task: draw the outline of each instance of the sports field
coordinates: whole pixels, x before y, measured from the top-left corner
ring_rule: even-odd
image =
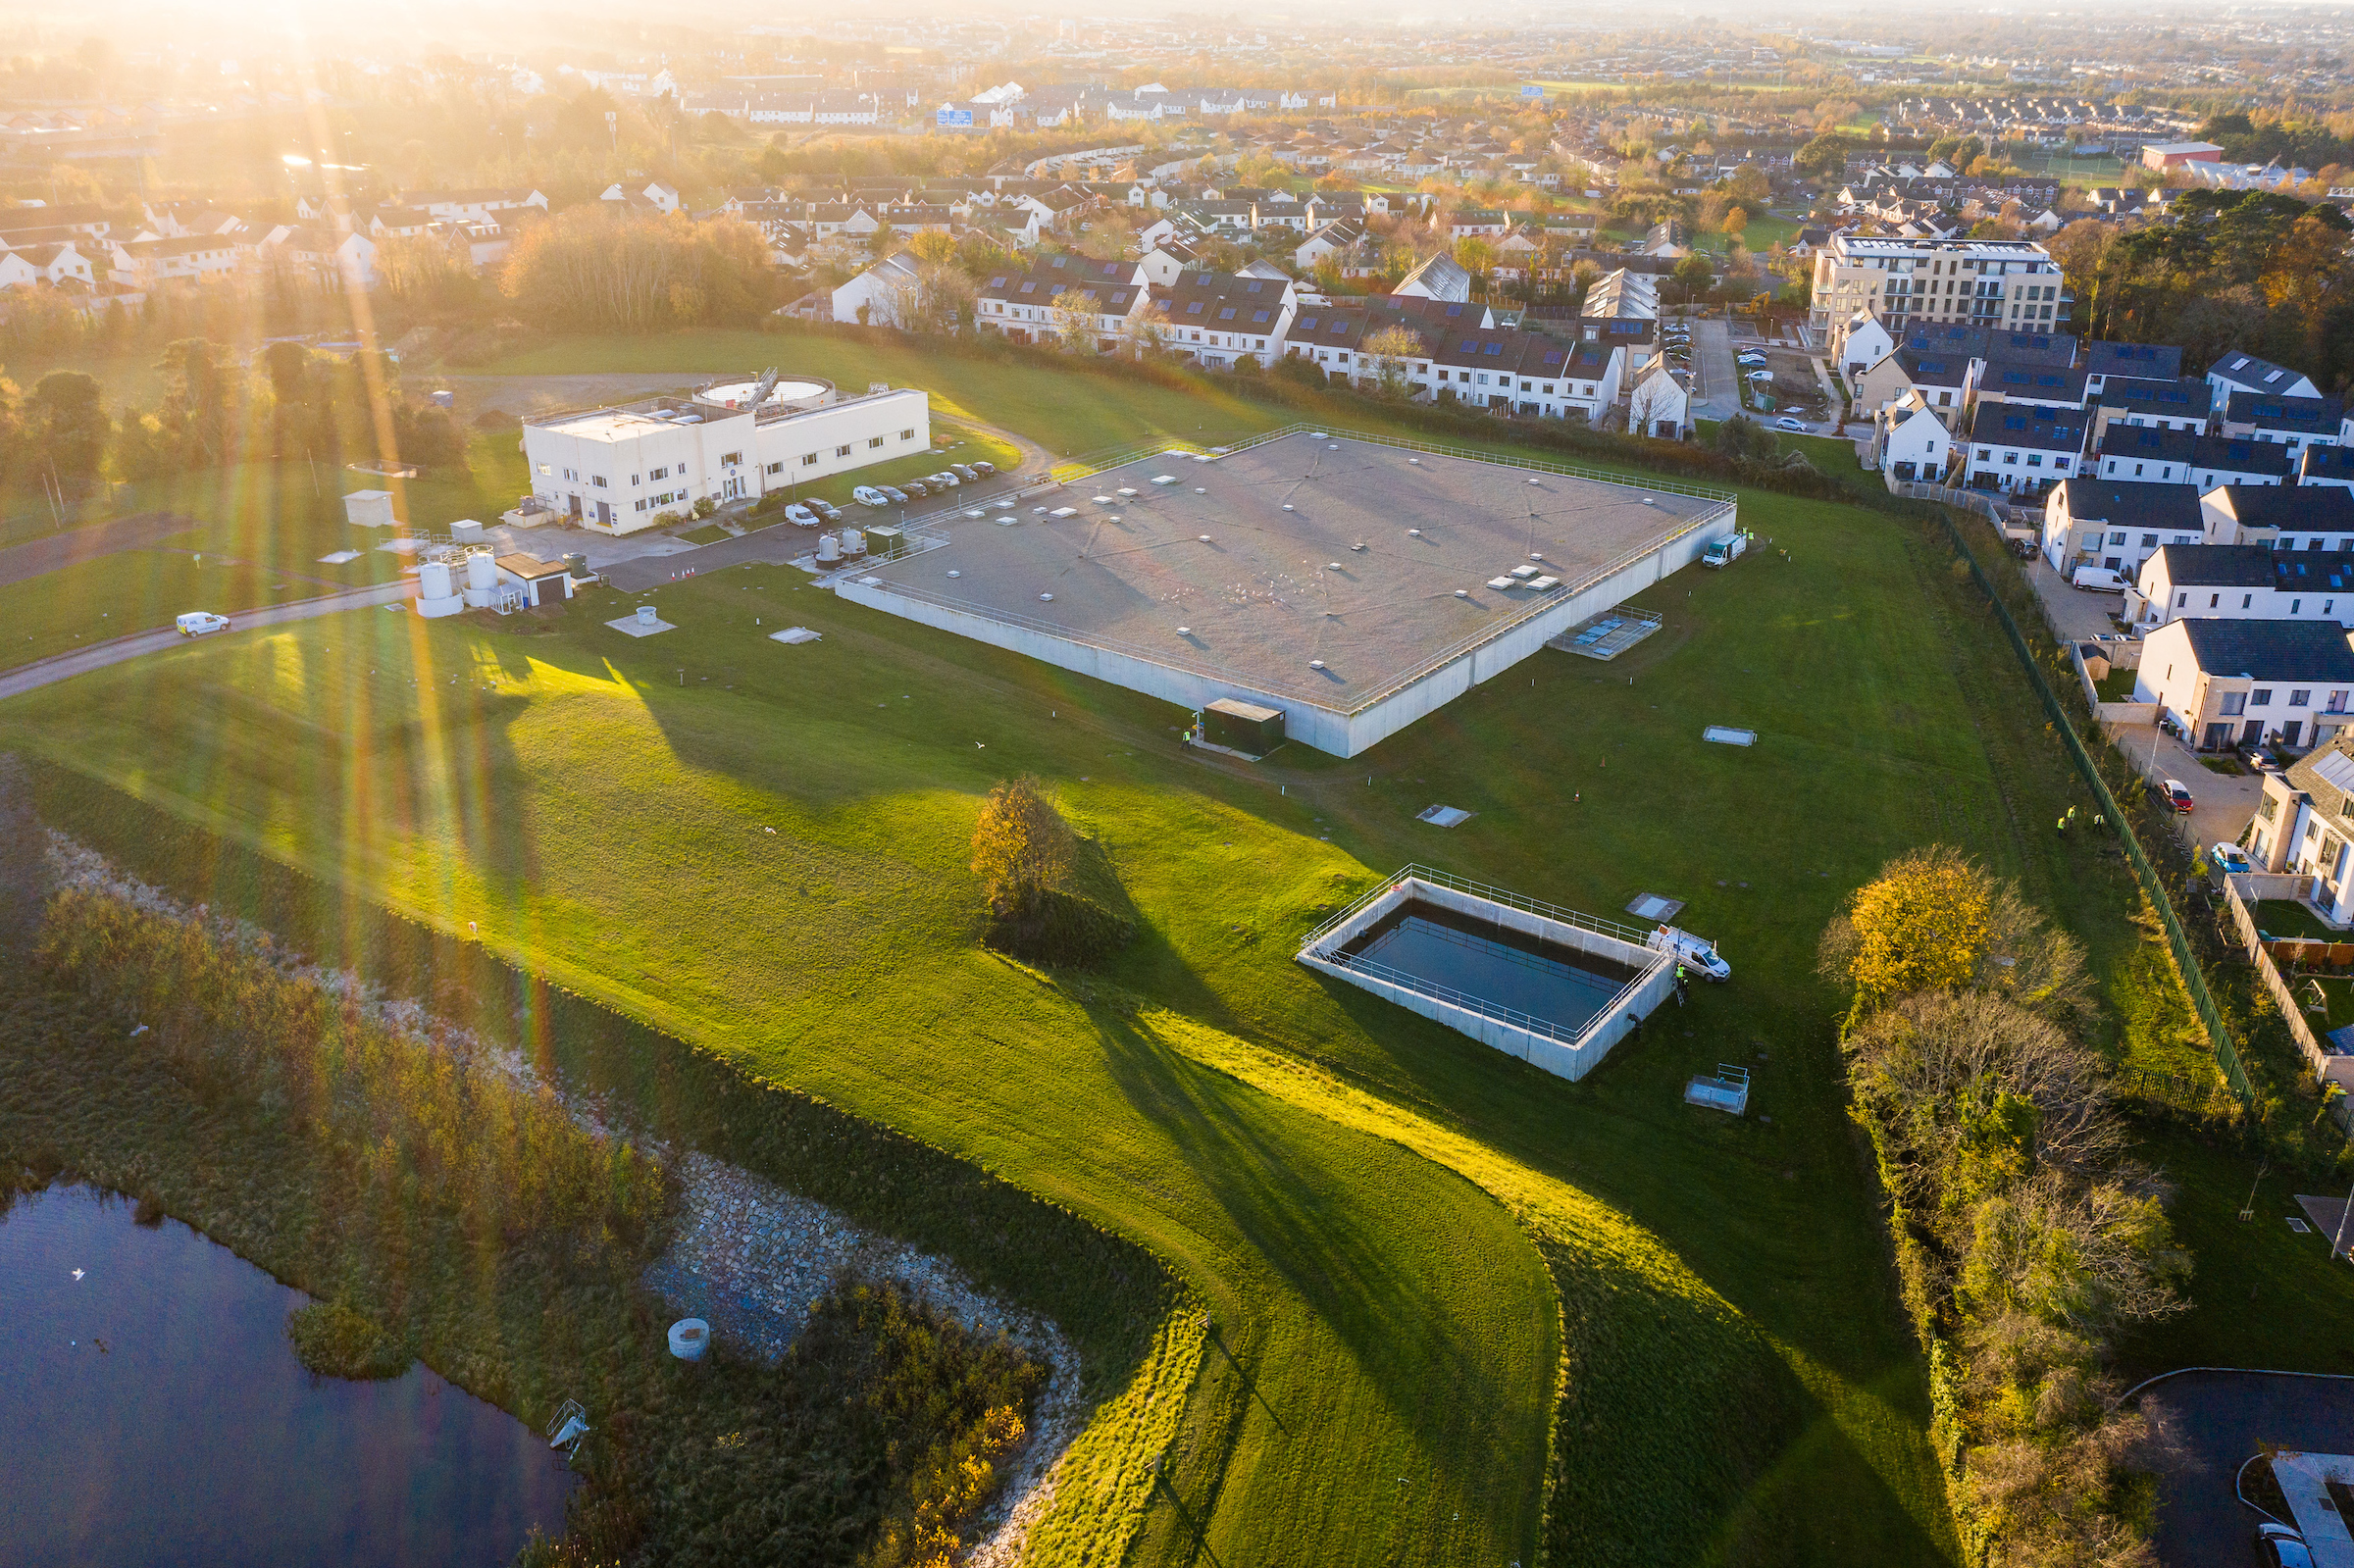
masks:
[[[2010,658],[1930,531],[1867,511],[1745,491],[1741,513],[1760,544],[1726,573],[1686,572],[1639,599],[1665,629],[1612,665],[1548,651],[1349,763],[1290,746],[1259,767],[1180,750],[1170,707],[833,599],[789,568],[730,568],[648,595],[681,630],[640,642],[601,627],[639,601],[598,589],[551,634],[525,636],[376,611],[181,648],[0,706],[0,739],[92,772],[177,812],[501,951],[740,1064],[937,1143],[1131,1237],[1167,1259],[1207,1307],[1215,1335],[1181,1410],[1111,1410],[1055,1501],[1040,1561],[1127,1561],[1251,1563],[1938,1563],[1956,1555],[1927,1442],[1924,1378],[1898,1310],[1812,950],[1824,919],[1891,853],[1938,838],[1976,852],[2085,935],[2105,974],[2134,945],[2127,880],[2095,847],[2035,833],[2072,795]],[[1298,936],[1408,859],[1606,915],[1645,890],[1689,900],[1681,923],[1720,943],[1736,979],[1662,1015],[1582,1085],[1559,1082],[1292,962]],[[1141,937],[1106,975],[1042,976],[983,951],[965,837],[989,784],[1026,770],[1048,779],[1102,858],[1091,875],[1133,909]],[[929,384],[985,417],[1072,451],[1165,431],[1217,439],[1286,418],[1285,412],[1017,368],[992,401],[986,365],[932,360]],[[1753,1070],[1752,1117],[1737,1122],[1680,1104],[1683,1081],[1723,1061]],[[749,364],[742,345],[669,342],[575,352],[574,371],[634,354]],[[814,341],[795,367],[861,376],[854,345]],[[1433,802],[1477,813],[1452,832],[1412,820]],[[1704,744],[1711,723],[1758,730],[1750,749]],[[824,640],[781,647],[766,633],[793,623]]]

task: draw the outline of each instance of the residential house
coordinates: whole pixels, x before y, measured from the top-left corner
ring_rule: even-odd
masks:
[[[2336,699],[2337,709],[2324,707],[2314,718],[2313,749],[2281,772],[2266,774],[2249,839],[2252,860],[2260,871],[2315,878],[2308,901],[2324,918],[2343,928],[2354,919],[2354,737],[2347,733],[2354,720],[2345,710],[2346,690],[2332,689],[2323,701]]]
[[[1940,481],[1955,446],[1946,426],[1923,400],[1919,391],[1908,388],[1900,399],[1874,412],[1870,465],[1899,481]]]
[[[2187,430],[2119,425],[2110,422],[2095,458],[2101,478],[2138,480],[2195,484],[2201,492],[2223,485],[2280,485],[2285,483],[2293,467],[2283,447],[2251,441],[2195,434]]]
[[[260,253],[265,259],[282,262],[320,287],[331,291],[365,291],[376,286],[376,242],[364,233],[327,228],[279,226],[261,242]]]
[[[1848,322],[1842,334],[1838,357],[1847,375],[1852,379],[1863,375],[1885,360],[1896,351],[1898,339],[1885,324],[1868,310],[1859,310]]]
[[[1310,271],[1327,260],[1337,263],[1363,240],[1365,233],[1361,223],[1343,219],[1324,224],[1294,249],[1294,263],[1304,271]]]
[[[676,188],[656,179],[639,188],[627,188],[624,182],[614,182],[601,193],[600,200],[666,215],[680,211],[681,197]]]
[[[2354,689],[2354,651],[2345,629],[2333,621],[2297,619],[2248,620],[2183,617],[2157,628],[2145,638],[2132,700],[2158,704],[2203,751],[2226,750],[2239,744],[2275,740],[2290,745],[2307,744],[2320,728],[2344,724],[2344,693]]]
[[[2217,388],[2217,404],[2226,405],[2233,392],[2249,392],[2271,397],[2293,398],[2315,398],[2321,395],[2320,388],[2304,375],[2238,352],[2224,354],[2207,372],[2207,379]]]
[[[1187,272],[1154,296],[1168,318],[1170,346],[1211,368],[1226,368],[1245,356],[1268,365],[1283,353],[1285,338],[1298,309],[1297,287],[1290,280],[1203,272]]]
[[[243,265],[247,254],[234,238],[216,235],[192,235],[179,238],[149,238],[111,242],[105,248],[109,278],[118,284],[144,292],[172,282],[193,283],[207,278],[234,275]]]
[[[2101,566],[2134,582],[2148,558],[2167,545],[2195,545],[2209,540],[2197,490],[2181,484],[2151,481],[2113,481],[2083,472],[2056,486],[2046,498],[2042,549],[2048,564],[2064,576],[2082,566]]]
[[[2144,563],[2126,601],[2126,621],[2145,630],[2181,617],[2250,620],[2308,619],[2354,625],[2354,552],[2286,552],[2259,544],[2217,545],[2169,543]]]
[[[1055,255],[1021,273],[998,273],[985,282],[976,299],[976,321],[982,330],[998,332],[1018,342],[1056,341],[1067,326],[1093,333],[1099,353],[1115,348],[1152,298],[1144,268],[1136,262],[1097,260],[1075,255]],[[1065,321],[1055,301],[1072,295],[1090,306],[1085,322]]]
[[[2266,485],[2228,485],[2204,489],[2200,497],[2205,542],[2217,544],[2262,544],[2282,551],[2354,551],[2354,492],[2338,486],[2314,487]]]
[[[2299,456],[2296,483],[2301,486],[2330,486],[2354,488],[2354,445],[2311,445],[2303,449]]]
[[[890,255],[832,290],[831,309],[834,322],[899,328],[913,325],[901,318],[912,302],[918,286],[918,261],[911,252],[902,250]]]
[[[2338,398],[2283,396],[2234,390],[2224,403],[2218,434],[2281,444],[2293,454],[2304,446],[2343,444],[2344,407]]]
[[[1850,376],[1856,411],[1872,415],[1899,405],[1910,394],[1915,394],[1950,431],[1960,416],[1974,362],[1968,355],[1905,346],[1879,360],[1859,376]]]
[[[1448,255],[1441,253],[1432,255],[1407,273],[1392,290],[1395,294],[1467,303],[1471,296],[1471,276]]]
[[[2113,375],[2102,377],[2086,373],[2086,405],[2093,418],[2091,436],[2097,446],[2112,424],[2185,431],[2195,434],[2207,434],[2215,390],[2204,379],[2145,379]],[[2087,350],[2103,345],[2086,344]]]
[[[2041,497],[2049,487],[2073,476],[2082,460],[2085,431],[2083,412],[2072,407],[1990,400],[1978,404],[1970,421],[1962,468],[1967,485],[2029,497]]]

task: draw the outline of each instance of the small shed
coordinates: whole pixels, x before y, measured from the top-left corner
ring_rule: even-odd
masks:
[[[2090,679],[2096,683],[2107,679],[2113,668],[2108,651],[2101,643],[2094,641],[2084,641],[2077,644],[2078,651]]]
[[[392,493],[384,490],[365,489],[347,492],[344,497],[347,523],[353,526],[376,528],[390,528],[396,526]]]
[[[518,552],[496,556],[494,561],[501,585],[517,588],[527,606],[538,607],[568,600],[572,595],[572,579],[562,562],[546,562],[528,554]]]
[[[904,553],[906,546],[906,537],[903,530],[896,526],[884,526],[867,529],[864,533],[869,559],[888,560]]]
[[[1282,710],[1258,705],[1232,698],[1220,698],[1206,703],[1203,711],[1203,738],[1207,743],[1254,757],[1265,756],[1285,741],[1284,717]]]

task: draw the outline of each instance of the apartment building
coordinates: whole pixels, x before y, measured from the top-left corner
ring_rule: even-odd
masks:
[[[1881,319],[1899,338],[1913,322],[1948,323],[1995,330],[2063,330],[2071,315],[2059,265],[2041,244],[2025,240],[1944,239],[1840,234],[1817,252],[1810,324],[1841,361],[1845,327],[1861,311]]]

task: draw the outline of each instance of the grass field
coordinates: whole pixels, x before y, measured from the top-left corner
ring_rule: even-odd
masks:
[[[635,601],[598,589],[554,634],[523,638],[375,613],[211,640],[0,706],[0,739],[95,773],[161,805],[500,951],[770,1078],[907,1131],[1130,1236],[1168,1259],[1209,1308],[1212,1336],[1190,1398],[1092,1455],[1107,1496],[1150,1497],[1141,1516],[1106,1522],[1092,1485],[1060,1492],[1042,1560],[1071,1562],[1133,1523],[1143,1563],[1940,1562],[1956,1554],[1927,1442],[1924,1379],[1898,1311],[1812,952],[1823,921],[1891,853],[1939,838],[1977,853],[2084,936],[2114,996],[2146,981],[2128,876],[2107,848],[2035,830],[2081,796],[1981,604],[1953,575],[1942,534],[1869,511],[1749,493],[1742,518],[1765,541],[1732,572],[1679,575],[1646,597],[1665,630],[1611,666],[1547,651],[1352,762],[1290,747],[1257,768],[1181,751],[1177,709],[838,602],[785,568],[717,572],[649,595],[681,631],[640,643],[600,627]],[[1553,1080],[1291,962],[1298,937],[1325,912],[1413,859],[1607,916],[1645,889],[1690,900],[1682,923],[1723,944],[1737,979],[1664,1014],[1581,1086]],[[1070,453],[1158,434],[1229,436],[1294,416],[1241,400],[841,343],[710,334],[564,344],[497,372],[790,367],[841,379],[892,379]],[[981,951],[964,839],[983,790],[1022,770],[1054,783],[1143,935],[1105,975],[1043,977]],[[2169,1328],[2165,1351],[2223,1360],[2295,1346],[2217,1293]],[[2152,1134],[2157,1158],[2220,1174],[2182,1187],[2185,1237],[2226,1229],[2232,1159]],[[1736,1122],[1679,1104],[1683,1080],[1724,1060],[1754,1073],[1753,1116]],[[2304,1324],[2354,1328],[2354,1288],[2245,1243],[2308,1300]],[[1479,814],[1451,833],[1412,820],[1433,801]],[[1757,728],[1754,749],[1704,745],[1710,723]],[[825,633],[793,649],[765,640],[787,619]],[[1168,1485],[1133,1484],[1165,1441]]]

